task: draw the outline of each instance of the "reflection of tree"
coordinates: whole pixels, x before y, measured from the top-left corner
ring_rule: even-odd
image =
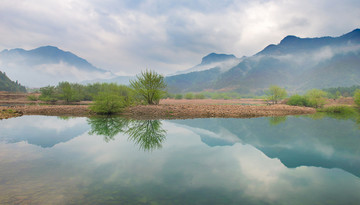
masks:
[[[120,132],[125,132],[127,127],[130,121],[124,118],[114,117],[95,117],[93,118],[89,118],[87,121],[90,126],[91,126],[91,131],[90,129],[89,134],[103,135],[106,142],[110,142],[109,141],[114,139],[114,136]]]
[[[145,151],[151,151],[155,149],[158,149],[162,147],[162,142],[165,140],[166,136],[166,131],[161,127],[162,123],[158,120],[142,120],[138,121],[133,121],[132,124],[126,132],[129,136],[129,139],[133,141],[140,146],[140,148],[144,150]]]
[[[117,117],[94,117],[87,120],[88,123],[91,127],[89,134],[103,135],[106,142],[109,142],[110,140],[114,140],[114,136],[119,133],[123,133],[128,135],[130,140],[135,142],[138,146],[145,151],[151,151],[162,147],[162,143],[166,137],[166,131],[161,127],[162,123],[158,120],[131,120],[123,118]]]
[[[277,125],[286,121],[287,120],[287,116],[272,116],[274,117],[269,117],[269,121],[270,125]]]
[[[65,116],[58,116],[57,118],[61,120],[63,120],[67,121],[75,117]]]
[[[340,120],[351,120],[355,122],[359,126],[358,128],[360,129],[360,110],[354,110],[354,112],[346,113],[334,113],[318,112],[314,113],[316,114],[306,115],[312,119],[316,120],[320,120],[326,117],[335,119]]]

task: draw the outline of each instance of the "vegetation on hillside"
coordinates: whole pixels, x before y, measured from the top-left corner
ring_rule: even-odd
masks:
[[[16,81],[16,82],[13,81],[8,78],[5,72],[4,73],[0,71],[0,91],[17,92],[26,92],[26,88]]]
[[[345,97],[349,97],[354,95],[355,91],[358,89],[360,89],[360,85],[354,85],[350,87],[341,87],[331,88],[321,89],[324,91],[328,93],[330,98],[334,98],[335,99],[341,96]]]

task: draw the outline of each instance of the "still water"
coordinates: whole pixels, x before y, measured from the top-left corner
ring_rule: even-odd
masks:
[[[360,124],[356,119],[324,116],[300,116],[245,119],[227,119],[153,120],[139,121],[120,118],[71,118],[44,116],[25,116],[0,121],[0,204],[360,204]]]

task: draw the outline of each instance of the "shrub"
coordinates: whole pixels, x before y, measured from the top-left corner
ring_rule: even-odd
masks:
[[[304,96],[302,96],[297,94],[292,96],[288,99],[288,100],[286,104],[288,105],[297,106],[309,106],[309,103],[306,97]]]
[[[334,113],[345,114],[351,114],[355,112],[355,111],[352,107],[344,105],[339,105],[337,106],[330,106],[325,108],[319,109],[317,110],[320,112]]]
[[[95,102],[90,107],[91,110],[98,114],[110,114],[117,113],[121,112],[124,107],[126,107],[127,102],[126,104],[124,97],[116,94],[114,92],[108,91],[106,92],[102,92],[98,94],[99,95],[95,97]]]
[[[357,89],[354,93],[354,101],[357,106],[360,106],[360,89]]]
[[[203,94],[197,93],[199,94],[195,94],[194,98],[197,99],[205,99],[205,96]]]
[[[182,99],[183,97],[183,95],[181,94],[176,94],[175,99]]]
[[[184,97],[186,98],[184,99],[193,99],[194,97],[193,93],[186,93]]]
[[[316,108],[321,108],[325,105],[326,101],[325,97],[327,96],[327,93],[321,90],[317,89],[312,89],[307,92],[306,95],[305,95],[308,100],[309,105],[308,106]]]
[[[28,95],[27,98],[28,100],[33,101],[37,101],[38,99],[38,97],[36,95],[32,94],[30,95]]]

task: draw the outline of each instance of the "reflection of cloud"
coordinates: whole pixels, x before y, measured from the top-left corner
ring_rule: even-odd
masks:
[[[239,204],[245,201],[250,203],[291,204],[295,202],[301,204],[311,204],[324,202],[324,196],[331,196],[332,203],[339,204],[350,204],[359,200],[360,179],[339,169],[328,169],[309,167],[301,167],[293,169],[287,169],[278,159],[271,159],[252,146],[237,144],[233,146],[215,147],[209,147],[202,143],[196,133],[186,127],[180,127],[170,121],[163,121],[163,128],[168,130],[167,140],[163,145],[163,149],[151,153],[139,151],[133,143],[127,140],[127,136],[119,134],[109,143],[104,142],[102,137],[89,135],[85,132],[72,140],[44,151],[40,149],[35,149],[29,145],[24,150],[20,143],[8,145],[0,144],[0,155],[3,148],[11,153],[21,152],[35,157],[25,157],[22,164],[6,163],[12,156],[8,154],[0,156],[0,178],[8,180],[0,186],[0,196],[7,194],[28,197],[37,202],[45,202],[43,193],[51,197],[45,198],[47,203],[58,203],[57,194],[61,194],[61,200],[70,201],[79,204],[86,204],[91,197],[101,204],[105,199],[118,200],[125,198],[129,201],[144,200],[148,202],[178,202],[184,204],[189,200],[193,203],[203,200],[210,203],[221,204],[225,201]],[[16,172],[9,173],[13,168]],[[36,199],[31,198],[36,194]],[[265,125],[262,129],[268,129]]]

